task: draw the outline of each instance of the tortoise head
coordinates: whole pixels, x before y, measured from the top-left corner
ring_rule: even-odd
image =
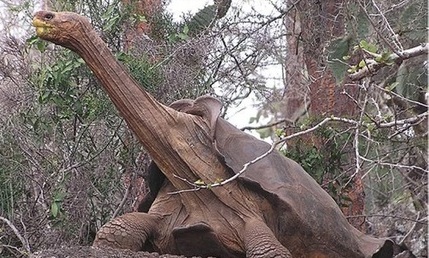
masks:
[[[93,29],[88,19],[75,13],[67,12],[61,12],[39,11],[34,16],[33,21],[33,25],[36,29],[36,33],[40,38],[54,43],[66,47],[71,48],[72,43],[80,40],[84,34],[89,32]]]

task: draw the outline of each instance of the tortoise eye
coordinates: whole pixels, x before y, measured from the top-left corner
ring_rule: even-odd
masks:
[[[54,14],[50,13],[48,13],[44,15],[44,19],[47,21],[48,21],[54,18]]]

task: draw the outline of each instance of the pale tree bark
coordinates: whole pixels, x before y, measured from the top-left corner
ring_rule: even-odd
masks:
[[[288,15],[285,16],[284,20],[284,24],[287,34],[287,49],[286,60],[284,69],[286,75],[284,83],[285,86],[284,95],[281,102],[281,106],[282,114],[287,121],[296,122],[301,117],[307,113],[309,107],[310,101],[309,97],[311,80],[310,80],[307,67],[305,61],[304,52],[304,48],[302,40],[302,23],[300,15],[297,9],[293,8]]]

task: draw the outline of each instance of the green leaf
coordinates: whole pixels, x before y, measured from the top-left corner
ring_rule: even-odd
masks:
[[[54,196],[54,201],[57,202],[62,202],[64,199],[66,195],[66,193],[64,192],[56,192]]]
[[[378,51],[378,47],[375,45],[366,41],[367,40],[361,40],[360,44],[359,44],[361,48],[366,50],[367,51],[372,53],[376,53]]]
[[[134,14],[133,13],[133,18],[135,22],[147,22],[146,17],[144,15]]]
[[[103,31],[111,31],[114,26],[115,28],[117,24],[120,19],[120,17],[118,14],[117,16],[111,17],[107,22],[103,29]]]
[[[183,40],[186,40],[190,37],[186,34],[182,33],[178,33],[177,36],[179,38]]]
[[[359,68],[362,68],[366,66],[366,64],[365,60],[361,60],[358,65]]]
[[[282,129],[276,129],[275,133],[277,137],[282,137],[284,133],[284,130]]]
[[[380,63],[383,63],[389,65],[393,64],[392,60],[390,58],[391,54],[388,52],[383,52],[380,57],[379,55],[375,60],[376,61]]]
[[[53,91],[47,90],[45,91],[41,94],[41,96],[40,94],[38,99],[39,103],[44,104],[48,102],[52,94],[52,92]]]
[[[194,184],[197,185],[205,185],[205,182],[201,179],[199,179],[195,181]]]
[[[39,39],[39,37],[35,35],[31,37],[26,40],[26,43],[30,45],[31,45],[38,41]]]
[[[353,65],[355,66],[351,66],[350,69],[347,70],[348,73],[355,73],[357,70],[357,66]]]
[[[256,131],[259,135],[260,138],[264,139],[270,137],[272,135],[272,131],[271,128],[264,128],[260,129],[257,129]]]
[[[32,36],[26,40],[26,43],[30,46],[35,46],[40,52],[44,52],[46,50],[47,42],[43,40],[42,40],[36,36]]]
[[[56,202],[52,202],[51,207],[51,214],[55,219],[58,216],[59,210],[58,204]]]
[[[183,33],[187,35],[189,32],[189,28],[185,23],[185,25],[183,29]]]
[[[215,182],[213,183],[220,183],[224,180],[221,178],[216,178]]]
[[[249,124],[256,122],[257,122],[257,118],[255,117],[250,117],[249,120]]]

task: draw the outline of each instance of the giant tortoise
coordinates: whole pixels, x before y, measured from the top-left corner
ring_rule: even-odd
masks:
[[[153,175],[159,187],[153,187],[154,202],[147,205],[148,212],[137,212],[125,214],[110,221],[99,230],[93,245],[98,248],[109,247],[137,250],[152,250],[161,253],[181,254],[189,256],[246,257],[392,257],[400,250],[392,241],[368,236],[358,231],[349,224],[334,201],[299,165],[276,151],[252,165],[237,179],[223,186],[205,189],[193,188],[192,182],[204,182],[210,184],[230,177],[242,169],[243,165],[267,151],[270,145],[239,130],[220,117],[221,103],[212,97],[204,96],[194,100],[181,100],[169,107],[158,102],[138,85],[112,54],[86,18],[74,13],[41,11],[36,13],[33,22],[39,37],[70,49],[82,57],[98,79],[114,104],[155,162],[155,173],[162,173],[165,177]]]

